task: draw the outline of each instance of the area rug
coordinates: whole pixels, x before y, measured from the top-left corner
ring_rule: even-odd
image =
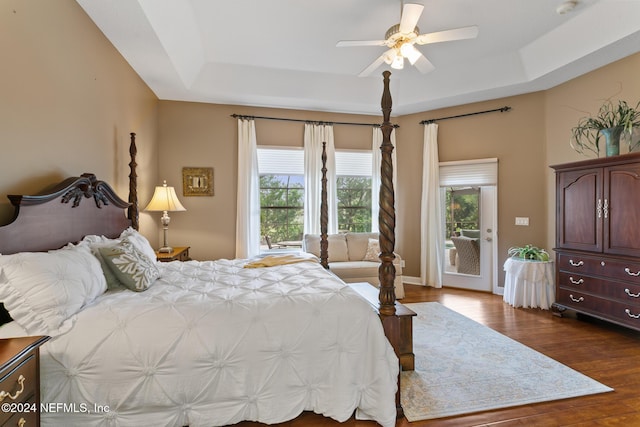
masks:
[[[612,391],[612,389],[528,347],[435,302],[431,303],[404,304],[417,313],[413,325],[413,339],[415,358],[415,370],[403,372],[401,379],[401,400],[406,418],[410,421],[424,420],[521,405]]]

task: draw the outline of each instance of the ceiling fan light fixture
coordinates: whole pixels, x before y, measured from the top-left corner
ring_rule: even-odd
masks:
[[[388,65],[391,65],[396,55],[392,48],[390,50],[386,52],[383,56],[383,58],[384,62]]]
[[[478,34],[478,27],[474,25],[429,33],[421,34],[417,24],[425,6],[417,3],[405,3],[401,0],[400,4],[401,8],[400,23],[392,26],[387,30],[384,40],[342,40],[336,43],[336,47],[365,46],[377,46],[382,47],[386,46],[387,50],[383,53],[357,76],[362,77],[369,76],[371,72],[384,63],[393,68],[399,70],[403,69],[405,58],[423,74],[431,72],[435,67],[423,53],[418,50],[415,45],[423,45],[448,41],[469,39],[476,38]],[[567,2],[577,2],[581,0],[555,0]]]
[[[416,61],[420,58],[421,54],[415,47],[412,43],[405,43],[401,46],[400,51],[402,55],[402,56],[408,59],[411,65],[414,65]]]
[[[397,54],[393,60],[391,64],[391,68],[400,70],[403,69],[404,65],[404,58],[401,54]]]

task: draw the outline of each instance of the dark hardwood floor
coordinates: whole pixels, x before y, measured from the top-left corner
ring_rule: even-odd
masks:
[[[615,389],[613,392],[459,416],[434,420],[410,423],[404,418],[398,420],[395,427],[458,426],[580,426],[640,426],[640,333],[588,318],[567,317],[559,318],[551,315],[549,311],[536,309],[515,309],[502,301],[500,296],[449,288],[437,289],[405,284],[406,296],[402,303],[436,301],[471,318]],[[278,425],[282,427],[322,427],[326,426],[375,427],[377,423],[358,421],[352,418],[343,424],[312,413],[305,413],[294,420]],[[261,426],[257,423],[244,422],[237,425],[242,427]]]

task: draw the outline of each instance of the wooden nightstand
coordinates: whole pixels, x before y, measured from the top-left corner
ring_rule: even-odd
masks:
[[[189,257],[189,251],[190,247],[174,247],[172,253],[163,253],[156,251],[157,261],[164,262],[177,261],[175,260],[182,261],[188,261],[192,258]]]
[[[0,339],[0,408],[0,425],[35,426],[40,425],[40,384],[39,347],[51,338],[47,336],[27,337]]]

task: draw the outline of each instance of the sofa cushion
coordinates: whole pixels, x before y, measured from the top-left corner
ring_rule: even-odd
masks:
[[[378,239],[378,232],[361,233],[347,232],[346,237],[348,249],[349,261],[359,261],[364,259],[367,251],[368,243],[369,239]]]
[[[376,279],[377,284],[378,271],[380,263],[379,262],[363,261],[349,261],[345,262],[334,262],[329,264],[330,271],[334,273],[339,277],[348,283],[350,278],[366,278],[368,277]]]
[[[347,245],[345,234],[332,234],[328,236],[328,250],[329,262],[338,262],[349,261]],[[303,250],[306,252],[311,253],[320,258],[320,235],[310,234],[305,234],[303,240]]]

